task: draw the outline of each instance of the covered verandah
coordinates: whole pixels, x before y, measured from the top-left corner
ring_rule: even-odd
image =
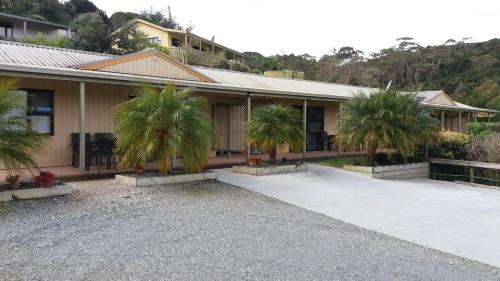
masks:
[[[115,106],[129,99],[130,91],[139,84],[131,83],[110,83],[94,80],[47,79],[38,77],[23,77],[18,80],[18,89],[29,89],[42,90],[50,94],[52,107],[51,132],[44,153],[38,156],[39,169],[53,172],[57,177],[90,176],[101,174],[113,174],[133,170],[129,169],[121,171],[116,163],[98,168],[95,158],[77,157],[77,163],[72,163],[75,146],[72,139],[72,134],[79,134],[78,147],[78,155],[86,155],[89,149],[86,133],[93,136],[97,133],[112,133],[112,113]],[[318,99],[307,97],[290,97],[259,93],[199,90],[193,87],[194,94],[206,97],[210,105],[210,114],[213,119],[219,140],[208,153],[208,168],[228,166],[246,162],[249,156],[256,156],[266,160],[267,156],[246,145],[244,141],[244,125],[251,117],[250,110],[263,104],[278,103],[294,106],[303,112],[309,112],[312,108],[321,113],[321,117],[312,121],[308,119],[309,114],[303,114],[303,125],[308,133],[306,145],[299,151],[291,151],[286,145],[280,149],[278,159],[296,160],[333,157],[341,154],[335,146],[325,146],[321,138],[323,134],[333,136],[337,134],[341,100]],[[148,163],[146,169],[157,169],[157,163]],[[176,168],[182,168],[182,158],[176,161]],[[7,170],[0,170],[0,178],[5,178]],[[23,171],[23,176],[30,177],[29,171]]]

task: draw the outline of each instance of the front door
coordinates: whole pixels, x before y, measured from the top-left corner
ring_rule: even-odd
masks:
[[[324,107],[307,107],[307,121],[306,126],[307,140],[307,144],[306,146],[308,151],[314,151],[323,150],[323,137],[322,137],[324,129]]]

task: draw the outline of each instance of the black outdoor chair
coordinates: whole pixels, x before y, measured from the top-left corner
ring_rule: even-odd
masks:
[[[115,141],[113,135],[110,133],[96,133],[95,136],[96,151],[95,149],[96,157],[96,162],[98,169],[98,173],[100,173],[100,169],[103,164],[103,158],[107,159],[106,160],[106,169],[110,169],[112,164],[114,164],[116,170],[116,157],[114,152],[115,148]]]
[[[72,133],[71,135],[72,151],[72,166],[75,168],[79,167],[80,147],[80,133]],[[91,143],[91,137],[90,133],[85,133],[85,143],[86,147],[85,152],[85,160],[86,165],[85,170],[89,170],[90,166],[90,162],[92,153],[91,148],[92,150]]]

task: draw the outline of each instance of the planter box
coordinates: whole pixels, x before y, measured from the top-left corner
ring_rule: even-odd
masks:
[[[163,176],[149,176],[123,175],[116,175],[115,179],[124,183],[133,185],[137,187],[157,185],[168,184],[173,184],[177,183],[198,181],[207,180],[212,180],[217,178],[217,175],[215,171],[209,171],[205,172],[192,174],[182,174]]]
[[[363,174],[374,178],[383,179],[404,179],[425,178],[429,178],[429,163],[426,162],[422,163],[416,163],[397,165],[376,166],[374,167],[364,166],[344,165],[343,169]]]
[[[1,191],[0,194],[0,202],[4,202],[13,200],[12,196],[10,192],[11,191]]]
[[[243,173],[256,176],[267,175],[277,174],[282,173],[299,172],[303,172],[308,170],[307,165],[305,164],[296,164],[276,165],[256,167],[246,166],[232,166],[232,172]]]
[[[66,184],[62,184],[56,186],[50,187],[30,188],[5,191],[0,192],[0,201],[21,200],[41,198],[56,196],[67,195],[73,193],[73,186]]]

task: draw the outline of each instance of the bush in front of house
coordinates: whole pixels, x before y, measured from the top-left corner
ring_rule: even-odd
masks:
[[[145,85],[134,90],[131,94],[136,97],[119,105],[114,112],[115,125],[113,131],[116,141],[116,148],[117,154],[121,155],[120,163],[121,167],[144,167],[145,163],[152,161],[160,161],[160,172],[166,175],[173,172],[173,162],[176,156],[181,156],[185,172],[197,173],[203,171],[208,159],[208,152],[212,144],[216,140],[216,136],[211,119],[207,112],[208,102],[205,98],[192,95],[190,89],[176,90],[173,84],[168,84],[161,90],[152,86]]]
[[[418,97],[416,93],[404,93],[393,90],[385,90],[367,94],[361,93],[355,96],[351,101],[346,103],[342,113],[341,125],[338,138],[338,141],[341,147],[349,149],[355,149],[362,145],[367,148],[368,156],[368,160],[373,163],[375,159],[376,152],[378,148],[394,149],[398,151],[406,162],[407,158],[414,153],[418,145],[434,136],[437,132],[437,120],[431,116],[431,110],[426,108],[421,104],[422,98]]]
[[[466,160],[468,152],[467,151],[467,147],[471,141],[471,137],[467,134],[449,131],[441,131],[435,139],[429,146],[429,157],[434,158],[440,158],[460,160]]]
[[[252,117],[245,127],[245,139],[248,145],[256,145],[260,151],[264,151],[269,153],[269,162],[275,164],[277,153],[278,148],[287,143],[292,149],[299,150],[303,147],[305,139],[305,134],[302,122],[301,113],[296,109],[291,106],[287,106],[278,104],[270,104],[257,107],[253,110]]]

